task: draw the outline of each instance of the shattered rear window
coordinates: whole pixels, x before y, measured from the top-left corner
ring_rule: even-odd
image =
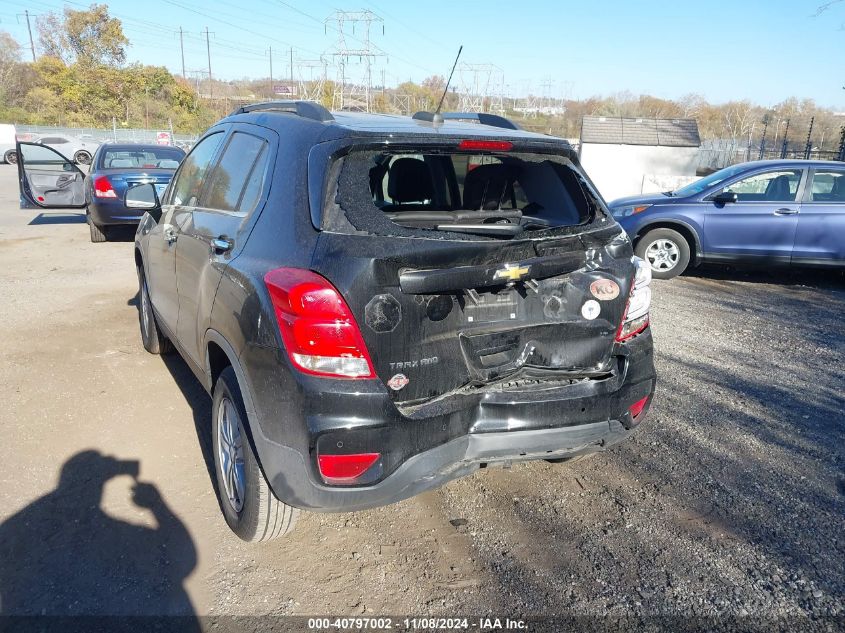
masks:
[[[353,151],[343,158],[339,170],[335,195],[330,197],[355,229],[373,234],[442,237],[508,239],[533,235],[537,232],[582,225],[591,221],[601,206],[569,158],[563,155],[525,152],[476,153],[426,147],[415,149],[380,151]]]

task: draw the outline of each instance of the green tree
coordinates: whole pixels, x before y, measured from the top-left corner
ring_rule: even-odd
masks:
[[[9,81],[14,73],[16,66],[20,63],[21,48],[18,42],[6,31],[0,31],[0,96],[5,96]]]
[[[92,4],[88,10],[74,10],[66,7],[62,15],[51,12],[37,18],[36,23],[39,36],[39,44],[45,55],[55,57],[69,64],[99,65],[120,66],[125,62],[125,49],[129,42],[123,32],[120,20],[109,15],[107,5]]]

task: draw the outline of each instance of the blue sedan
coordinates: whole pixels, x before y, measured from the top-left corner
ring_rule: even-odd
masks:
[[[682,273],[688,266],[706,262],[740,264],[845,267],[845,164],[838,162],[795,160],[769,160],[744,163],[725,168],[675,191],[622,198],[609,202],[611,212],[633,241],[636,254],[650,263],[654,277],[668,280]]]
[[[102,144],[91,161],[91,171],[88,176],[85,196],[88,221],[92,243],[107,241],[108,227],[116,225],[136,225],[144,213],[143,209],[128,208],[124,202],[125,193],[130,188],[140,184],[153,183],[161,196],[186,153],[178,147],[135,144]]]

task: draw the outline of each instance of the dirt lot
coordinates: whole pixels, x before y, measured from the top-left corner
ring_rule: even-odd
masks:
[[[537,462],[484,472],[399,504],[353,515],[303,515],[294,535],[277,543],[249,547],[231,536],[218,510],[208,470],[209,399],[179,357],[157,358],[142,351],[138,332],[131,230],[122,241],[92,245],[82,215],[18,210],[14,169],[0,164],[0,393],[4,441],[0,442],[0,560],[0,589],[0,612],[195,614],[641,614],[799,616],[845,615],[845,332],[845,281],[842,274],[731,274],[714,270],[655,284],[653,323],[660,384],[650,418],[634,439],[605,454],[570,467]],[[134,482],[131,460],[138,460],[140,486]]]

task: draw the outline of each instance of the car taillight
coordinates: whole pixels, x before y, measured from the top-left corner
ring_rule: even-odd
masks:
[[[617,332],[615,340],[620,343],[628,340],[645,330],[649,323],[649,313],[651,297],[651,268],[647,263],[638,257],[633,257],[636,268],[636,273],[623,317]]]
[[[94,196],[100,198],[117,198],[117,195],[113,188],[107,176],[98,176],[94,181]]]
[[[325,482],[337,484],[348,484],[352,483],[372,467],[380,457],[380,453],[363,453],[359,454],[350,454],[318,455],[318,464],[320,473]]]
[[[354,317],[340,293],[325,278],[308,270],[289,268],[279,268],[266,273],[264,280],[269,292],[285,347],[291,361],[297,369],[309,374],[333,377],[362,379],[375,377],[371,361],[361,334]]]
[[[477,140],[468,139],[460,141],[459,148],[461,150],[499,151],[508,151],[512,149],[513,143],[505,141]]]
[[[649,396],[647,396],[631,405],[628,410],[630,414],[633,419],[637,419],[641,415],[647,404],[649,400]]]

